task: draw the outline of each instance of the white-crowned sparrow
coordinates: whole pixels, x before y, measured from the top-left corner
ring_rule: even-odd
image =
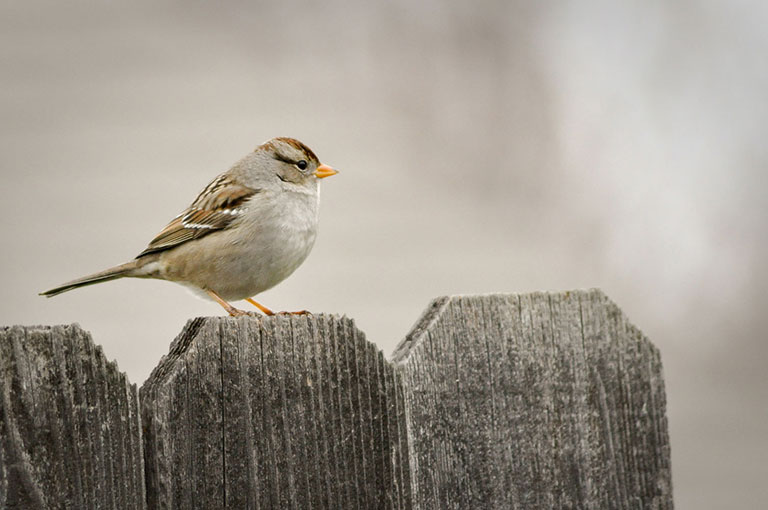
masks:
[[[133,261],[69,282],[40,294],[49,297],[80,287],[124,277],[164,279],[187,286],[203,297],[215,300],[232,316],[247,314],[231,305],[227,301],[246,299],[268,315],[274,313],[251,298],[283,281],[306,259],[315,241],[318,221],[319,180],[337,173],[335,169],[320,163],[316,156],[307,146],[295,139],[279,137],[267,141],[205,187],[189,207],[169,223]]]

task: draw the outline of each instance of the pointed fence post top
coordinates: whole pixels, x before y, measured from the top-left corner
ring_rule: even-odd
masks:
[[[95,500],[105,509],[146,509],[142,444],[136,385],[130,383],[114,361],[107,360],[100,346],[94,345],[90,334],[76,324],[62,326],[17,326],[0,328],[0,508],[56,508],[64,504],[73,508],[89,508]]]
[[[501,293],[474,295],[459,295],[441,296],[432,300],[406,336],[397,346],[390,357],[394,363],[404,362],[410,354],[435,328],[457,319],[462,323],[475,324],[482,323],[483,318],[478,315],[477,309],[495,310],[496,315],[505,315],[508,320],[515,320],[515,315],[523,322],[536,306],[540,310],[545,300],[550,306],[573,306],[578,302],[579,320],[582,325],[585,319],[583,310],[587,309],[587,320],[593,318],[589,311],[602,309],[604,313],[616,318],[620,317],[626,327],[636,330],[635,326],[631,325],[619,307],[600,289],[594,288],[583,290],[574,290],[558,292],[537,292],[521,294]],[[653,344],[645,339],[650,349],[657,350]]]
[[[443,297],[434,300],[392,356],[403,379],[414,499],[424,508],[439,508],[449,503],[460,508],[496,507],[500,508],[577,507],[594,508],[631,507],[643,500],[641,507],[672,508],[669,451],[661,361],[658,351],[627,319],[620,309],[599,290],[567,292]]]
[[[141,389],[149,507],[154,508],[217,508],[223,500],[228,508],[386,508],[395,503],[400,509],[408,506],[410,499],[402,389],[394,369],[375,345],[367,341],[350,318],[322,314],[303,316],[197,318],[189,322]]]

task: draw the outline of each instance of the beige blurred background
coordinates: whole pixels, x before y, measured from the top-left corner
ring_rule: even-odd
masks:
[[[661,349],[666,371],[676,504],[679,509],[759,508],[768,500],[767,286],[768,35],[765,3],[697,1],[447,2],[400,2],[162,3],[1,2],[0,7],[0,142],[1,324],[49,324],[79,322],[134,381],[141,384],[189,317],[223,314],[216,304],[200,301],[180,287],[163,282],[123,280],[45,300],[35,294],[56,284],[130,259],[217,174],[268,137],[283,135],[298,137],[344,173],[324,182],[320,237],[309,260],[287,281],[260,297],[270,307],[348,314],[388,355],[435,295],[601,287]]]

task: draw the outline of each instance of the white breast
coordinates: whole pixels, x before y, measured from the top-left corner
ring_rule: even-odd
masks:
[[[212,233],[198,240],[193,240],[161,254],[159,261],[163,278],[183,284],[193,288],[213,290],[226,300],[237,300],[254,296],[276,285],[293,273],[310,253],[316,237],[318,218],[318,198],[316,193],[299,193],[284,192],[277,194],[258,193],[250,203],[245,204],[244,213],[226,229]]]
[[[243,218],[242,229],[250,234],[234,240],[232,264],[239,267],[241,280],[232,293],[238,295],[237,299],[253,296],[276,285],[292,274],[308,256],[316,239],[318,220],[318,198],[316,194],[305,194],[283,193],[275,202],[270,210],[262,209],[248,212]]]

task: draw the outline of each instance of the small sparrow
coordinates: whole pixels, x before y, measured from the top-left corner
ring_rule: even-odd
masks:
[[[278,137],[264,143],[206,186],[189,207],[171,221],[133,261],[69,282],[40,294],[49,297],[80,287],[125,277],[162,279],[185,285],[202,297],[215,300],[232,316],[249,314],[232,306],[228,301],[245,299],[269,316],[273,312],[251,298],[283,281],[306,259],[315,241],[318,226],[319,180],[338,173],[335,169],[320,163],[314,152],[298,140]]]

